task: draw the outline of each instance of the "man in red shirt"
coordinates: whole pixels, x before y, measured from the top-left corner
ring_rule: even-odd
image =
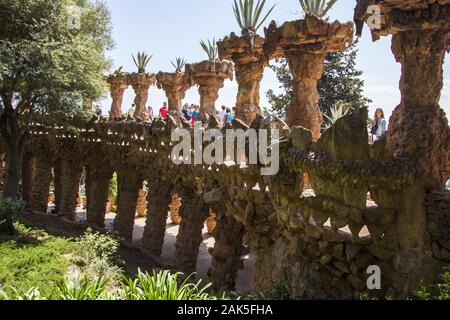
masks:
[[[164,102],[162,107],[159,112],[160,112],[160,115],[163,120],[165,120],[168,112],[167,102]]]

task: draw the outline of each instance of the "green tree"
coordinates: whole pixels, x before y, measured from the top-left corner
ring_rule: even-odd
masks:
[[[8,197],[16,196],[20,179],[23,150],[27,137],[29,120],[36,114],[45,114],[47,118],[51,116],[74,114],[82,110],[83,102],[89,99],[94,100],[104,95],[106,84],[102,76],[110,68],[110,63],[106,56],[106,51],[112,48],[110,14],[105,4],[101,1],[75,0],[0,0],[0,134],[6,145],[7,167],[4,195]]]
[[[324,73],[318,84],[318,89],[320,97],[319,104],[322,112],[326,115],[325,119],[332,118],[332,111],[338,104],[345,104],[349,112],[368,105],[372,101],[363,95],[364,81],[360,78],[363,72],[356,69],[357,40],[346,50],[347,51],[329,54],[325,61]],[[280,117],[284,117],[292,98],[292,76],[289,70],[287,59],[282,59],[276,64],[271,66],[271,69],[275,71],[277,78],[281,84],[280,88],[285,91],[279,95],[275,94],[273,90],[268,90],[267,95],[271,108],[264,110],[269,114]]]

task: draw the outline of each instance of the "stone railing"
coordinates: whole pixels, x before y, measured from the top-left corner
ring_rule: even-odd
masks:
[[[32,138],[28,152],[34,158],[32,174],[25,177],[31,196],[30,207],[37,211],[45,211],[52,167],[55,174],[56,199],[58,214],[74,219],[77,181],[84,166],[87,173],[87,222],[103,226],[109,180],[113,172],[118,172],[118,213],[114,227],[125,239],[131,240],[138,194],[143,181],[147,181],[147,209],[149,213],[142,242],[142,249],[155,257],[161,254],[167,216],[175,193],[182,199],[177,198],[181,223],[176,245],[176,268],[187,273],[194,272],[204,224],[211,209],[216,213],[217,225],[215,233],[216,242],[209,274],[216,288],[233,288],[243,255],[250,249],[256,253],[255,289],[265,290],[275,283],[289,281],[295,296],[313,298],[358,298],[360,293],[366,291],[367,268],[374,265],[381,268],[382,289],[371,293],[378,296],[402,297],[416,289],[422,279],[433,281],[446,260],[441,258],[446,238],[435,233],[431,221],[445,219],[447,207],[438,211],[432,208],[441,207],[444,200],[425,200],[426,193],[415,163],[406,159],[389,158],[384,139],[369,147],[367,129],[367,110],[362,110],[339,119],[316,143],[310,131],[300,127],[288,128],[282,123],[271,123],[258,116],[251,127],[257,129],[280,128],[280,170],[275,176],[260,176],[261,165],[234,166],[226,165],[174,165],[170,159],[172,130],[181,127],[194,130],[174,113],[166,122],[157,119],[151,123],[100,120],[88,122],[72,120],[62,123],[32,123]],[[307,172],[313,189],[305,190],[303,180]],[[218,127],[218,121],[213,116],[208,122],[208,127]],[[236,128],[246,128],[245,124],[237,120],[232,124]],[[438,244],[441,256],[433,255]]]

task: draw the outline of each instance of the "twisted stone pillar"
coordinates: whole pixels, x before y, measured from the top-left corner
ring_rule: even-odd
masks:
[[[38,154],[35,159],[35,174],[34,181],[31,198],[31,209],[34,211],[45,213],[47,212],[48,204],[48,197],[51,179],[51,162],[48,158]]]
[[[90,223],[102,228],[104,227],[106,210],[106,205],[108,201],[109,189],[109,185],[113,174],[112,170],[99,166],[91,166],[87,172],[86,180],[89,181],[89,187],[87,193],[87,221]]]
[[[142,184],[142,178],[139,173],[138,169],[134,166],[128,166],[120,169],[118,172],[118,196],[117,215],[114,223],[116,232],[118,230],[119,235],[126,240],[131,242],[132,240],[134,224],[136,213],[136,209],[138,194],[140,188]]]
[[[204,224],[209,212],[209,208],[202,199],[198,197],[192,192],[186,192],[181,195],[182,200],[182,204],[180,212],[182,218],[175,246],[176,247],[175,260],[176,269],[181,271],[188,275],[195,272],[199,251],[199,247],[203,240],[202,235],[202,231]]]
[[[205,114],[212,115],[216,115],[217,113],[215,103],[219,96],[219,89],[223,88],[224,84],[224,79],[212,76],[212,77],[201,79],[204,81],[199,82],[200,107],[200,111],[199,118],[202,119],[204,118]]]
[[[110,118],[114,118],[122,116],[122,105],[124,93],[128,87],[129,83],[127,75],[123,74],[119,74],[117,75],[112,75],[107,78],[107,82],[109,83],[110,87],[110,91],[112,99],[112,103],[110,113]]]
[[[242,244],[245,231],[244,226],[231,216],[219,215],[216,228],[214,233],[214,237],[216,241],[213,249],[211,266],[208,272],[208,275],[213,284],[214,289],[218,290],[223,289],[234,290],[239,270],[241,266],[241,258],[245,249]]]
[[[62,170],[61,161],[59,160],[55,161],[54,168],[53,167],[54,175],[54,185],[55,191],[54,189],[55,201],[55,211],[56,213],[60,210],[61,202],[61,201],[62,179],[61,181],[62,174]]]
[[[319,140],[321,133],[321,125],[323,121],[323,117],[319,105],[319,94],[317,86],[318,82],[322,76],[324,71],[324,63],[326,56],[326,52],[322,53],[316,53],[300,50],[289,50],[287,53],[287,59],[289,63],[289,67],[293,77],[292,86],[292,99],[287,111],[287,124],[290,126],[302,126],[312,131],[314,140]]]
[[[439,106],[439,102],[443,85],[443,63],[445,54],[447,30],[426,30],[405,32],[394,35],[392,39],[392,47],[396,60],[402,64],[402,74],[400,82],[400,89],[402,97],[400,105],[396,108],[391,118],[389,127],[394,157],[408,157],[414,159],[421,169],[420,174],[425,182],[428,189],[442,189],[445,182],[444,168],[446,167],[447,157],[445,145],[448,138],[448,122],[443,111]]]
[[[61,163],[61,186],[60,201],[59,206],[58,215],[69,219],[70,220],[75,220],[76,209],[77,205],[77,197],[79,190],[80,181],[82,172],[82,168],[79,161],[73,158],[64,158]]]
[[[148,186],[148,196],[147,194],[148,210],[147,219],[142,242],[144,250],[157,257],[161,256],[164,239],[165,235],[169,206],[171,202],[171,196],[172,184],[167,181],[163,181],[158,179],[158,180],[149,181]]]
[[[136,108],[134,115],[134,117],[141,117],[145,107],[148,100],[148,91],[150,87],[155,81],[155,75],[151,74],[141,73],[134,73],[130,75],[130,83],[136,95],[134,101]]]
[[[171,73],[165,73],[161,72],[156,75],[157,81],[157,85],[159,89],[163,89],[165,91],[168,102],[169,110],[172,111],[172,110],[182,112],[182,101],[185,97],[186,91],[193,86],[193,81],[186,74],[181,72]]]

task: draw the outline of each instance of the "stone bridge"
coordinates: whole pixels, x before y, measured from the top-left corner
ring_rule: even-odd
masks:
[[[123,238],[131,240],[139,188],[145,179],[148,186],[148,215],[141,248],[151,256],[161,255],[168,209],[174,192],[181,197],[181,225],[176,244],[176,269],[189,273],[194,272],[204,223],[211,207],[217,215],[216,242],[209,274],[216,288],[233,288],[244,250],[246,246],[256,253],[256,289],[263,290],[278,282],[290,281],[296,295],[311,298],[355,298],[366,289],[367,268],[374,264],[381,268],[383,285],[380,293],[396,297],[405,295],[424,279],[431,280],[450,259],[448,223],[450,216],[450,199],[448,193],[426,192],[416,163],[408,159],[390,159],[385,156],[385,139],[372,146],[368,144],[367,110],[363,109],[340,119],[314,143],[311,132],[301,127],[288,128],[283,122],[270,123],[258,116],[253,124],[253,129],[279,128],[282,134],[280,145],[280,170],[277,175],[262,177],[259,165],[174,165],[170,158],[172,148],[171,131],[184,126],[192,131],[175,111],[166,121],[156,120],[151,123],[97,119],[90,121],[72,120],[59,123],[32,123],[32,136],[24,165],[24,196],[32,210],[46,212],[53,168],[57,214],[74,220],[78,186],[82,169],[86,169],[87,189],[87,222],[99,227],[103,227],[109,184],[113,171],[118,173],[118,212],[114,227]],[[304,184],[305,171],[309,176],[313,191],[305,191]],[[213,116],[204,128],[218,128],[218,120]],[[237,119],[233,125],[220,130],[247,127]],[[374,201],[368,202],[368,192]]]

